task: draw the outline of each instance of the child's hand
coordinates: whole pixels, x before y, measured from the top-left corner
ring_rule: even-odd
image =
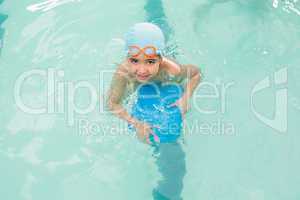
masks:
[[[179,107],[181,111],[182,117],[184,117],[184,116],[188,110],[189,109],[188,98],[185,96],[183,96],[176,101],[176,102],[169,105],[170,107],[173,106],[177,106]]]
[[[154,132],[152,129],[152,127],[154,127],[159,128],[159,127],[154,125],[151,127],[150,125],[144,122],[139,121],[134,124],[134,126],[135,126],[138,138],[143,142],[150,144],[151,144],[150,138],[149,137],[151,133],[154,137],[154,140],[157,142],[159,142],[159,138],[158,137]]]

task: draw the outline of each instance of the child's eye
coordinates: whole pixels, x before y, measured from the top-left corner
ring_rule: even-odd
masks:
[[[138,63],[138,59],[134,58],[131,58],[129,59],[132,64],[137,64]]]
[[[150,59],[145,62],[148,64],[155,64],[157,61],[154,59]]]

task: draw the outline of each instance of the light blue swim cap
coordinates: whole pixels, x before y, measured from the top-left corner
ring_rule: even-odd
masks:
[[[138,46],[142,48],[146,46],[153,46],[157,48],[157,52],[155,53],[162,55],[163,50],[165,47],[165,39],[164,35],[162,31],[157,25],[150,23],[145,22],[143,23],[138,23],[131,27],[125,36],[126,44],[125,50],[128,51],[128,47],[131,46]]]

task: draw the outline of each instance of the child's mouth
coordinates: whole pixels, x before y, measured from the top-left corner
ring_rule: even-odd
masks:
[[[140,80],[145,80],[151,75],[138,75],[137,73],[137,78]]]

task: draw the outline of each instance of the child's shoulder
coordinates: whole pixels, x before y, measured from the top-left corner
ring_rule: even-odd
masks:
[[[165,57],[163,57],[162,60],[161,66],[168,74],[176,76],[174,75],[176,75],[180,74],[181,68],[179,64],[175,61],[169,58]]]
[[[130,67],[128,63],[129,62],[124,61],[121,63],[119,63],[115,73],[119,76],[122,77],[123,81],[124,80],[126,81],[123,83],[126,88],[126,91],[130,93],[132,93],[135,89],[137,86],[137,82],[134,77],[130,72]]]
[[[160,80],[168,82],[168,81],[177,82],[179,83],[182,82],[182,78],[180,77],[179,76],[181,72],[181,65],[177,63],[177,62],[169,58],[163,57],[163,60],[161,64],[161,70],[159,74],[159,78]]]
[[[128,63],[125,61],[122,62],[118,64],[117,65],[117,70],[116,68],[115,72],[117,75],[127,79],[128,80],[132,79],[131,78],[131,76]]]

